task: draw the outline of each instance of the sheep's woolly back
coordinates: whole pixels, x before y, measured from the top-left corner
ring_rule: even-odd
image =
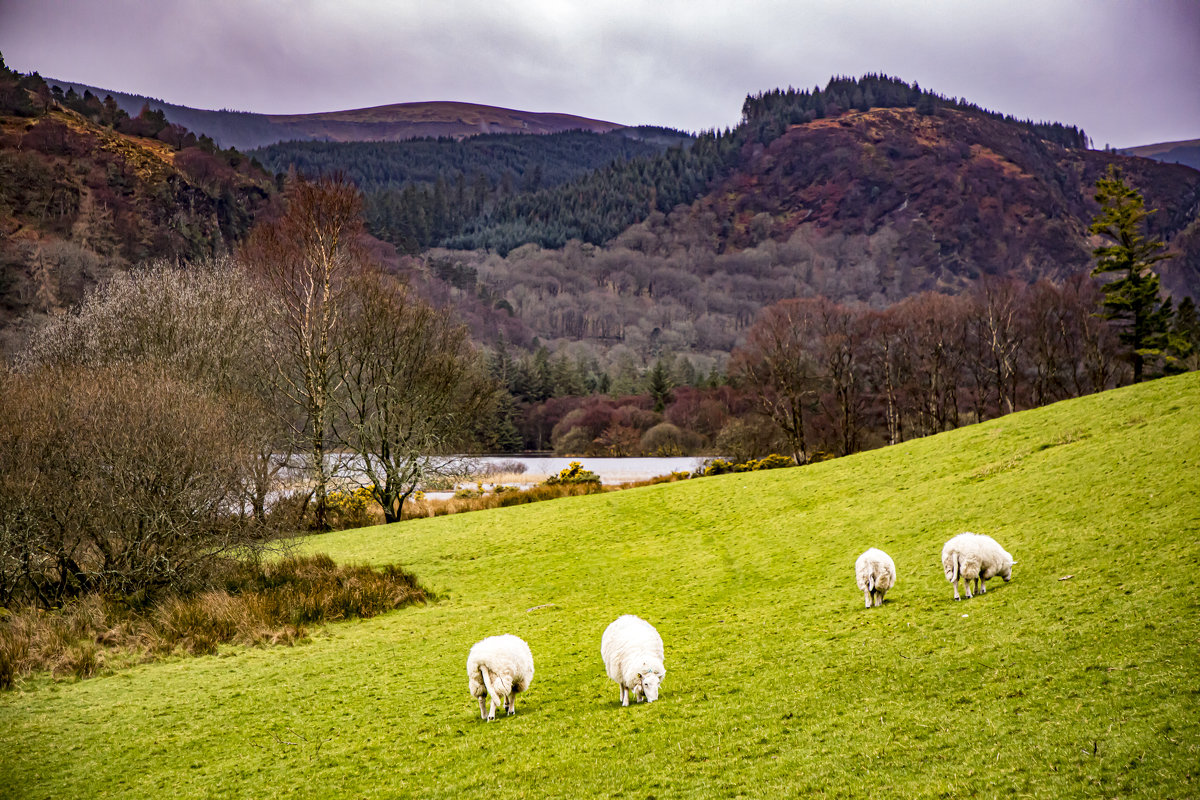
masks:
[[[864,592],[877,591],[885,594],[896,582],[896,569],[893,559],[886,553],[876,548],[870,548],[858,557],[855,564],[855,571],[858,588]]]
[[[631,690],[639,684],[638,671],[648,668],[662,677],[665,673],[663,641],[654,627],[636,615],[623,615],[608,626],[602,636],[601,651],[608,678]]]
[[[488,669],[493,688],[500,697],[506,697],[513,693],[525,691],[531,683],[534,672],[533,656],[529,647],[520,637],[508,634],[484,638],[471,647],[467,661],[467,672],[471,694],[475,697],[484,697],[488,693],[479,667],[484,666]]]
[[[942,562],[947,580],[954,581],[956,576],[969,580],[980,578],[986,580],[1011,568],[1013,561],[1012,556],[1006,551],[990,536],[968,532],[964,532],[947,541],[942,550]]]

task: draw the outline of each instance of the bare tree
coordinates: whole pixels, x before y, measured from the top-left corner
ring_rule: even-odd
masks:
[[[866,399],[863,367],[864,355],[862,314],[855,309],[823,299],[819,309],[820,352],[827,391],[822,394],[822,406],[837,435],[837,449],[842,456],[859,450]]]
[[[905,427],[904,422],[902,388],[911,381],[912,367],[910,350],[904,346],[906,330],[898,321],[893,306],[881,312],[869,312],[863,319],[864,335],[863,344],[868,367],[867,376],[876,394],[883,399],[888,444],[896,444],[904,439]]]
[[[784,300],[765,309],[748,332],[745,345],[734,352],[729,369],[756,397],[762,409],[783,430],[797,465],[808,461],[806,431],[808,411],[816,401],[821,382],[821,366],[817,363],[815,341],[820,327],[820,301],[811,299]]]
[[[1014,279],[986,277],[977,283],[971,295],[970,320],[981,345],[996,393],[996,416],[1014,412],[1017,406],[1017,360],[1022,341],[1020,318],[1024,297],[1019,283]]]
[[[403,503],[428,471],[446,468],[446,455],[468,443],[481,415],[491,408],[496,388],[483,377],[482,365],[472,350],[465,327],[454,323],[445,312],[421,301],[389,275],[366,272],[353,280],[339,347],[335,349],[336,372],[343,383],[336,422],[339,438],[358,456],[354,469],[363,473],[388,522],[399,521]]]
[[[278,333],[273,353],[275,377],[283,394],[300,412],[292,429],[297,440],[304,443],[315,496],[315,524],[320,530],[327,526],[327,493],[333,467],[328,463],[330,429],[336,394],[341,385],[336,347],[348,280],[362,271],[367,259],[360,246],[361,229],[361,197],[356,187],[340,176],[310,182],[293,178],[286,194],[286,211],[279,219],[255,225],[241,254],[248,267],[261,277],[271,291],[271,302],[276,304]]]
[[[914,370],[906,390],[914,408],[919,436],[951,429],[959,424],[959,399],[961,370],[965,357],[964,345],[967,299],[962,297],[928,292],[905,299],[893,307],[904,332],[904,348],[913,360]]]

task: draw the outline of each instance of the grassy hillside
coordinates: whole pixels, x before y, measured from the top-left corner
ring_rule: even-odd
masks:
[[[1200,374],[1191,374],[1035,410],[908,444],[799,469],[730,476],[314,537],[304,547],[343,559],[406,563],[442,596],[434,605],[334,627],[305,645],[154,664],[75,684],[40,684],[0,696],[0,794],[10,797],[124,796],[522,796],[701,797],[856,796],[1197,796],[1200,792],[1200,620],[1196,572],[1200,559]],[[622,709],[598,655],[604,625],[628,611],[656,623],[666,643],[667,673],[660,702]],[[499,632],[517,633],[532,645],[538,672],[513,717],[484,725],[466,688],[465,657],[474,640]],[[994,582],[987,595],[955,604],[938,562],[943,540],[964,529],[993,534],[1017,559],[1012,583]],[[865,610],[852,576],[854,558],[872,544],[894,556],[900,576],[883,609]]]

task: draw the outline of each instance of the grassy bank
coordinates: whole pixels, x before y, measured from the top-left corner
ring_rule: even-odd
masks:
[[[784,796],[1195,796],[1200,794],[1200,593],[1200,375],[1192,374],[1031,411],[929,439],[798,469],[733,475],[312,537],[304,546],[343,561],[405,564],[440,601],[330,628],[302,647],[264,650],[229,647],[211,656],[147,665],[73,684],[41,684],[0,696],[0,791],[12,797],[111,796],[461,796],[765,797]],[[659,703],[621,709],[598,656],[600,633],[619,613],[637,613],[656,624],[666,643],[667,674]],[[533,649],[538,672],[515,717],[484,725],[466,689],[465,658],[471,642],[500,631],[522,635]],[[993,582],[988,595],[955,604],[937,559],[944,539],[964,529],[993,534],[1017,559],[1012,583]],[[900,577],[882,609],[865,610],[852,576],[854,557],[873,544],[894,556]]]

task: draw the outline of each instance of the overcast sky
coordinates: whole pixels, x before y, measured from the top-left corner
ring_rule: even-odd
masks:
[[[644,0],[526,0],[0,0],[0,50],[10,68],[203,108],[229,108],[267,113],[302,113],[425,100],[459,100],[533,111],[556,111],[627,124],[655,124],[695,130],[736,125],[745,94],[777,87],[823,85],[833,74],[885,73],[1008,114],[1080,125],[1100,147],[1200,138],[1200,0],[979,0],[927,1],[851,0]]]

